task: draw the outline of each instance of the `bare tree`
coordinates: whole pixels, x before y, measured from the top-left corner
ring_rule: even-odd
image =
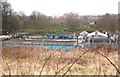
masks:
[[[6,1],[7,2],[2,2],[2,29],[3,29],[9,32],[15,31],[17,28],[17,24],[18,22],[15,16],[15,12],[13,12],[13,9],[12,9],[10,4]]]
[[[79,28],[80,27],[80,23],[78,14],[72,13],[68,14],[63,15],[65,16],[65,24],[67,28],[71,30],[75,30]]]
[[[96,22],[96,29],[101,30],[103,30],[111,33],[115,33],[117,29],[117,22],[118,18],[117,20],[117,15],[113,15],[107,14],[105,15]]]

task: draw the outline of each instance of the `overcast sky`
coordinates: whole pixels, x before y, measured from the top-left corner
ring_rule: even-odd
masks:
[[[66,13],[72,12],[77,13],[80,15],[102,15],[106,13],[117,14],[118,12],[118,3],[120,0],[8,0],[8,1],[12,6],[12,7],[16,12],[23,11],[26,15],[30,15],[32,12],[33,11],[35,10],[40,12],[46,15],[51,16],[58,16],[62,15]]]

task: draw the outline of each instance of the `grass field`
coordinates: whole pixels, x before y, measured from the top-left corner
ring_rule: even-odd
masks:
[[[113,49],[113,48],[102,46],[104,45],[102,45],[87,49],[82,50],[84,49],[77,48],[73,51],[53,51],[45,49],[39,48],[34,48],[20,47],[16,48],[12,47],[8,48],[3,47],[2,51],[3,63],[2,67],[1,72],[6,75],[116,75],[116,73],[118,70],[118,52],[116,48]]]

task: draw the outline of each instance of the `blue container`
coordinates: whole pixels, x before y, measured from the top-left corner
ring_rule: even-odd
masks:
[[[52,38],[55,38],[55,35],[53,35]]]
[[[68,35],[67,38],[68,39],[71,37]]]
[[[64,35],[62,35],[62,39],[64,39]]]
[[[72,35],[72,39],[76,38],[74,37],[76,36]]]
[[[50,35],[47,36],[49,40],[51,37]]]

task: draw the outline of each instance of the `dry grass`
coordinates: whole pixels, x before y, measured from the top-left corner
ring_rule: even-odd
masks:
[[[80,57],[86,50],[84,50],[77,48],[73,51],[66,52],[64,51],[51,51],[46,49],[38,48],[31,48],[23,47],[13,48],[15,47],[7,48],[3,48],[2,54],[3,60],[2,70],[0,71],[6,75],[41,75],[39,74],[44,75],[64,75],[65,73],[68,75],[116,75],[117,70],[116,69],[107,59],[98,53],[96,52],[99,52],[104,55],[108,58],[109,58],[112,63],[117,67],[118,59],[118,54],[117,49],[108,48],[103,46],[97,46],[99,47],[90,48],[87,53]],[[43,69],[41,72],[42,67]],[[45,60],[49,59],[48,60],[48,61]],[[46,61],[46,65],[45,63]],[[70,67],[71,65],[71,69]],[[51,55],[52,54],[54,55]],[[43,67],[44,65],[44,68]]]

